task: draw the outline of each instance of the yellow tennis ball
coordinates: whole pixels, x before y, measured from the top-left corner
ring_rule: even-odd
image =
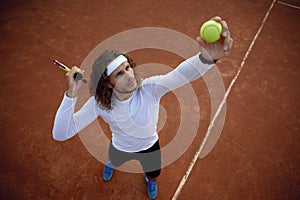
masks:
[[[212,43],[217,41],[221,38],[222,30],[222,25],[216,21],[214,20],[209,20],[202,25],[200,29],[200,34],[201,38],[207,42]]]

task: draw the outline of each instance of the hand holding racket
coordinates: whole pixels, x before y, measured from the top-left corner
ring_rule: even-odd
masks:
[[[59,67],[63,70],[67,72],[70,72],[71,71],[67,66],[56,60],[53,60],[53,63]],[[75,72],[74,75],[74,79],[77,80],[81,80],[85,83],[87,83],[87,80],[84,78],[83,77],[82,73],[78,72]]]
[[[56,60],[53,60],[53,63],[59,67],[61,69],[67,72],[66,76],[68,77],[68,81],[69,89],[67,93],[67,96],[72,97],[76,97],[78,93],[79,88],[81,87],[81,83],[87,83],[87,81],[84,77],[83,75],[84,71],[75,66],[71,69],[67,67],[67,66]]]

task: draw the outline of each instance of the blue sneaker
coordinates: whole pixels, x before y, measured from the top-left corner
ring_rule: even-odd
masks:
[[[108,181],[112,178],[114,167],[111,162],[112,161],[107,161],[107,162],[104,168],[103,173],[103,177],[104,181]]]
[[[157,197],[157,193],[158,189],[157,185],[155,181],[149,180],[146,176],[144,177],[146,184],[148,193],[148,197],[151,199],[155,199]]]

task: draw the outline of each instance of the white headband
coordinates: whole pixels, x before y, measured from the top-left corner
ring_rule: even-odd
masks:
[[[112,61],[107,67],[107,70],[106,75],[109,76],[110,76],[112,72],[118,68],[122,63],[128,61],[128,60],[124,55],[120,55]]]

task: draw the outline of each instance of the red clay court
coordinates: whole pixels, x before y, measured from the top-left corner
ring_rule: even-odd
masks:
[[[52,140],[52,129],[54,117],[67,86],[64,73],[52,64],[52,59],[59,59],[69,66],[80,65],[92,49],[104,40],[120,32],[141,27],[157,27],[171,29],[182,33],[192,38],[196,38],[199,31],[200,24],[211,17],[218,15],[227,21],[234,41],[234,46],[230,54],[218,62],[218,68],[221,73],[226,92],[230,90],[226,103],[226,119],[221,136],[213,150],[203,159],[197,159],[189,173],[192,161],[204,138],[210,123],[211,110],[210,97],[203,79],[193,82],[192,86],[196,92],[201,110],[201,120],[197,135],[188,149],[178,160],[163,169],[158,181],[159,191],[157,199],[169,199],[238,200],[242,199],[279,200],[293,200],[300,199],[300,135],[300,74],[299,61],[300,2],[296,0],[260,0],[244,1],[230,0],[218,1],[198,0],[108,1],[84,0],[64,1],[60,0],[48,1],[33,1],[7,0],[1,2],[0,50],[1,60],[0,99],[1,115],[1,184],[0,199],[9,199],[147,199],[146,190],[142,174],[134,174],[117,171],[110,183],[105,183],[102,179],[103,164],[93,157],[87,150],[78,135],[64,143]],[[168,116],[165,125],[159,133],[162,146],[169,143],[176,132],[180,118],[180,112],[176,107],[176,99],[171,92],[163,98],[161,102]],[[146,63],[161,63],[174,68],[183,59],[173,53],[152,49],[129,52],[139,65]],[[103,124],[105,133],[110,134]]]

